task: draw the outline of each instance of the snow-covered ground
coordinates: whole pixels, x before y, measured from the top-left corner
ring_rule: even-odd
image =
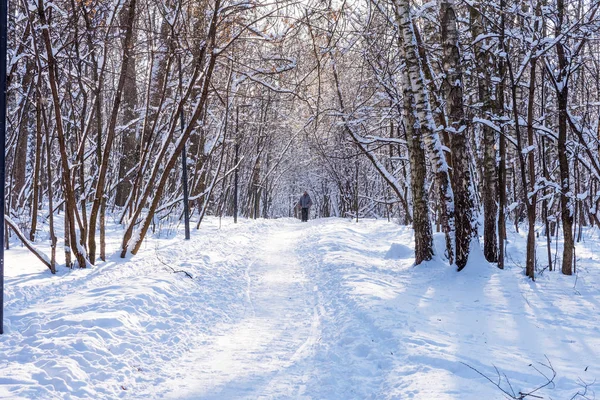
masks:
[[[15,246],[6,253],[5,334],[0,337],[0,398],[55,399],[170,398],[193,399],[504,399],[503,393],[480,374],[486,375],[508,392],[529,392],[553,377],[549,362],[556,374],[552,383],[534,393],[546,399],[571,399],[600,377],[600,237],[590,230],[577,248],[578,276],[568,277],[546,270],[533,284],[521,272],[525,237],[511,235],[509,266],[504,272],[486,263],[478,251],[460,274],[439,260],[413,267],[412,230],[386,221],[364,220],[357,223],[341,219],[314,220],[304,224],[292,219],[231,221],[209,218],[187,243],[179,237],[149,239],[138,256],[122,261],[116,253],[121,233],[117,226],[109,234],[110,260],[86,271],[61,268],[55,277],[22,247]],[[545,249],[540,242],[538,259],[544,260]],[[594,384],[585,395],[593,399]]]

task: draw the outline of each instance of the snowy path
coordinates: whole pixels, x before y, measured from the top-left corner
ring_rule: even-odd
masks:
[[[163,368],[185,372],[168,381],[153,395],[161,397],[223,399],[244,396],[255,399],[260,395],[270,397],[296,397],[301,396],[306,378],[304,370],[294,370],[295,364],[312,355],[320,334],[319,327],[319,317],[315,305],[316,297],[305,270],[306,263],[294,254],[304,230],[292,229],[277,229],[264,238],[256,240],[255,250],[248,253],[253,258],[246,260],[245,275],[247,280],[243,299],[245,311],[240,320],[233,323],[224,323],[214,327],[215,336],[209,338],[181,359],[173,360],[173,368]]]
[[[168,376],[161,379],[161,383],[139,393],[136,397],[191,399],[281,399],[357,399],[385,397],[387,388],[386,379],[393,365],[393,351],[398,347],[396,339],[388,332],[380,330],[370,316],[362,311],[340,277],[333,258],[346,263],[351,259],[357,262],[366,255],[381,255],[389,245],[384,244],[376,250],[375,243],[364,242],[352,230],[335,228],[339,232],[330,232],[321,220],[302,225],[294,220],[275,223],[260,235],[260,239],[235,250],[246,255],[241,265],[245,281],[239,300],[243,305],[243,312],[232,320],[218,324],[196,339],[196,346],[180,358],[174,358],[160,369]]]

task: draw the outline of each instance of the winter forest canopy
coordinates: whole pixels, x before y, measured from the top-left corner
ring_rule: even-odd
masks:
[[[575,247],[584,226],[599,226],[600,178],[600,2],[593,0],[459,1],[357,0],[349,1],[107,0],[42,0],[9,2],[8,128],[7,137],[7,222],[11,230],[54,272],[56,251],[64,251],[67,265],[84,267],[105,258],[105,227],[108,217],[123,225],[121,256],[137,253],[145,237],[155,230],[181,223],[183,216],[182,154],[185,150],[192,227],[200,228],[204,215],[273,218],[293,215],[298,197],[306,188],[313,198],[316,217],[391,217],[414,228],[416,264],[433,257],[433,232],[445,234],[447,260],[462,270],[475,242],[481,246],[486,259],[502,268],[507,263],[503,247],[507,229],[528,230],[526,274],[534,280],[536,268],[560,269],[565,275],[574,273]],[[560,239],[562,251],[536,256],[536,241]],[[50,231],[51,254],[40,253],[35,244],[41,230]],[[55,216],[63,223],[64,237],[55,237]]]

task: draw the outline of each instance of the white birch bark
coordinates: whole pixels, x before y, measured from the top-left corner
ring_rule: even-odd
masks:
[[[431,159],[434,172],[440,193],[439,193],[442,206],[442,224],[446,239],[446,247],[448,260],[453,264],[454,256],[454,198],[449,175],[449,167],[444,156],[442,144],[433,118],[427,86],[424,81],[423,71],[419,56],[417,43],[410,13],[409,0],[394,0],[394,11],[399,30],[400,50],[406,64],[403,84],[409,89],[414,101],[416,119],[414,127],[423,131],[423,139],[428,154]]]

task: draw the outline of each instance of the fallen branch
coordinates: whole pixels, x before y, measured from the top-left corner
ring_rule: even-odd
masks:
[[[570,400],[574,400],[578,398],[586,399],[587,400],[591,400],[587,395],[589,387],[594,385],[596,381],[595,380],[591,383],[587,383],[580,378],[578,378],[580,382],[577,383],[582,387],[583,391],[583,392],[578,391],[578,392],[573,395],[570,399]],[[587,371],[587,366],[585,370]]]
[[[16,235],[21,241],[42,263],[48,267],[53,274],[57,273],[56,272],[55,266],[52,265],[51,261],[45,253],[40,250],[30,241],[26,237],[19,228],[18,226],[9,216],[5,215],[5,220],[8,226],[9,225]]]
[[[543,366],[551,371],[553,377],[549,377],[532,364],[528,365],[531,367],[542,376],[546,379],[546,382],[530,391],[526,392],[520,391],[516,394],[506,374],[501,374],[499,370],[494,366],[499,380],[496,382],[489,377],[470,365],[463,362],[461,363],[471,369],[494,385],[508,397],[515,400],[522,400],[528,397],[537,398],[543,398],[543,397],[533,394],[550,385],[554,385],[554,380],[556,376],[556,372],[547,356],[544,356],[549,364],[539,363]],[[510,390],[510,392],[501,387],[502,379],[503,375]]]
[[[166,263],[162,260],[160,258],[158,254],[158,250],[156,246],[155,248],[155,252],[157,260],[162,264],[170,269],[174,273],[183,273],[188,277],[193,280],[193,276],[189,273],[187,271],[181,270],[176,270],[172,267]]]

